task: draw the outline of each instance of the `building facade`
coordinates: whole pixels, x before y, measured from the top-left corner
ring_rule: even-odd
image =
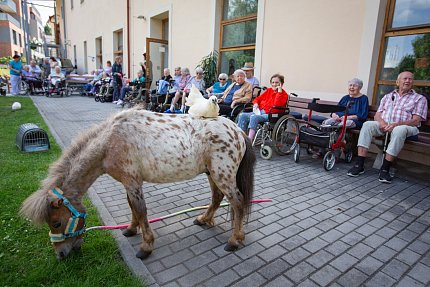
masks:
[[[24,43],[23,32],[21,28],[21,8],[19,0],[0,0],[0,57],[8,57],[13,55],[18,54],[22,56],[24,51],[23,49]]]
[[[31,42],[35,46],[31,46],[31,50],[32,58],[39,59],[45,56],[43,45],[44,39],[45,38],[44,33],[44,28],[42,22],[41,16],[39,12],[35,6],[30,5],[29,10],[29,33]]]
[[[406,69],[415,72],[417,90],[429,97],[430,85],[430,1],[404,0],[244,0],[161,0],[157,1],[141,0],[106,0],[102,2],[85,0],[57,0],[57,6],[62,8],[64,25],[61,37],[68,55],[78,65],[78,70],[82,73],[104,66],[107,59],[112,61],[116,55],[122,56],[125,73],[133,78],[144,59],[142,55],[145,51],[152,63],[154,79],[160,77],[164,67],[189,67],[192,71],[202,58],[214,50],[219,51],[219,71],[230,74],[246,62],[254,62],[255,74],[263,85],[269,86],[270,75],[278,72],[286,76],[286,91],[298,93],[302,97],[336,100],[347,93],[347,81],[356,76],[364,81],[362,92],[368,95],[372,103],[376,104],[384,93],[393,88],[398,73]]]

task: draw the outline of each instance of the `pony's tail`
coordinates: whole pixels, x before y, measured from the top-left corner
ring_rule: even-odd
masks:
[[[246,146],[245,154],[244,155],[239,166],[236,177],[236,183],[239,190],[243,196],[244,202],[244,213],[246,219],[248,217],[251,210],[251,201],[253,197],[254,187],[254,171],[256,159],[255,154],[252,147],[252,143],[246,135],[244,135]]]

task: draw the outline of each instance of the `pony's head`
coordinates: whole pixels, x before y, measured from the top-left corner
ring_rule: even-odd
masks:
[[[44,190],[40,190],[34,193],[28,198],[24,202],[21,207],[20,214],[29,219],[36,224],[47,223],[50,229],[49,236],[58,259],[62,259],[69,255],[72,250],[78,250],[81,246],[83,242],[82,235],[85,229],[85,223],[86,213],[83,211],[79,212],[63,195],[61,189],[55,188],[48,191]],[[84,208],[80,205],[80,209]]]

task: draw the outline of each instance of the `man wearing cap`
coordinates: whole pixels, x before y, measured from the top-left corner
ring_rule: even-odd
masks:
[[[12,59],[9,63],[10,77],[11,87],[12,87],[11,91],[11,95],[18,95],[20,91],[21,77],[22,66],[21,57],[21,56],[17,54],[13,56],[13,61]]]
[[[259,80],[255,77],[254,76],[254,66],[252,62],[246,62],[242,68],[243,72],[244,70],[246,74],[246,81],[252,85],[254,87],[259,86]]]

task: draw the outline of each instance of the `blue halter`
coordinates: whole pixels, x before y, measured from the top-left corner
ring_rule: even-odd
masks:
[[[85,220],[87,216],[86,212],[82,213],[77,211],[69,201],[69,200],[62,195],[63,192],[61,190],[59,191],[55,188],[52,189],[53,194],[57,196],[58,198],[63,200],[63,204],[70,210],[71,216],[65,229],[65,233],[59,234],[53,234],[49,232],[51,242],[63,242],[66,238],[75,237],[83,234],[85,230]],[[79,222],[79,218],[83,219],[84,223],[83,227],[79,230],[76,231]]]

